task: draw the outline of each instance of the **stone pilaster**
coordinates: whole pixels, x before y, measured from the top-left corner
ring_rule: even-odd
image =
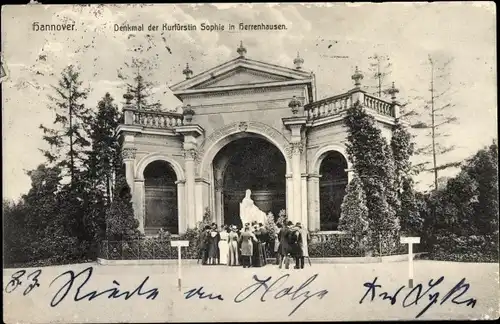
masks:
[[[178,211],[178,228],[179,234],[184,233],[186,232],[187,228],[187,221],[185,213],[185,184],[186,180],[178,180],[177,182],[176,180],[177,189]]]
[[[294,206],[293,205],[293,183],[292,174],[286,174],[285,179],[286,177],[286,214],[288,219],[290,219],[291,215],[293,215]]]
[[[196,158],[196,150],[192,149],[184,150],[185,170],[185,175],[186,179],[185,186],[185,201],[187,209],[187,215],[186,219],[188,228],[193,228],[196,226],[195,203],[195,166],[194,162]]]
[[[219,226],[223,224],[224,223],[224,219],[223,212],[224,211],[223,204],[223,184],[221,179],[215,179],[214,187],[215,195],[215,206],[214,211],[216,219],[216,221]]]
[[[301,221],[303,228],[308,228],[308,197],[307,192],[308,194],[307,179],[307,174],[302,174],[301,177]]]
[[[319,184],[320,174],[309,174],[307,181],[308,181],[308,198],[309,196],[308,203],[308,229],[311,231],[319,230],[320,226],[319,203]]]
[[[185,177],[184,194],[184,203],[185,209],[184,208],[186,224],[185,228],[196,228],[196,210],[195,205],[196,201],[195,174],[195,162],[198,158],[197,145],[197,139],[204,131],[199,125],[194,124],[175,127],[175,132],[184,136],[184,140],[183,145]]]
[[[139,231],[144,234],[145,212],[145,184],[144,179],[135,179],[134,184],[134,192],[132,200],[134,212],[134,214],[139,223]]]
[[[292,185],[293,189],[292,200],[292,211],[288,218],[291,222],[301,222],[303,213],[302,212],[302,180],[301,155],[303,152],[305,147],[305,143],[302,138],[302,129],[305,125],[308,117],[290,117],[282,119],[285,126],[289,128],[291,132],[291,140],[288,147],[286,148],[288,157],[291,161],[292,169]]]
[[[135,159],[136,149],[134,148],[130,148],[124,147],[121,152],[123,161],[124,161],[125,166],[126,178],[127,183],[130,188],[132,196],[134,191],[135,165]]]

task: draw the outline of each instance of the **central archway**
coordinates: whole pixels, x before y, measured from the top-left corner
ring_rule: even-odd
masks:
[[[250,189],[252,193],[251,197],[257,207],[266,213],[271,212],[276,216],[280,210],[286,208],[286,161],[281,151],[274,145],[267,140],[257,136],[247,136],[247,137],[235,139],[222,148],[216,155],[213,162],[215,180],[221,193],[218,197],[219,212],[223,214],[220,218],[224,224],[233,224],[241,227],[239,204],[245,195],[246,189]]]

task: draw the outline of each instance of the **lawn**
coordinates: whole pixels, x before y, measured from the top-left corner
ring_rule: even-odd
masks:
[[[415,302],[418,296],[418,286],[410,293],[411,289],[403,286],[408,284],[408,264],[403,262],[364,264],[314,264],[302,270],[281,270],[274,266],[244,269],[240,267],[187,265],[182,270],[182,291],[177,290],[177,265],[103,266],[94,263],[48,267],[42,268],[37,280],[41,286],[28,290],[36,274],[30,275],[38,268],[30,268],[19,278],[20,284],[11,292],[13,285],[7,286],[13,274],[20,269],[4,269],[4,321],[8,323],[19,322],[41,323],[98,322],[233,321],[287,321],[326,320],[330,321],[412,320],[429,305],[428,309],[417,319],[425,320],[442,319],[472,319],[499,318],[499,281],[498,264],[488,263],[460,263],[419,260],[414,263],[414,285],[422,284],[421,297]],[[142,287],[127,300],[124,295],[117,298],[108,298],[113,290],[91,299],[82,297],[91,292],[117,288],[122,292],[135,290],[147,278]],[[73,287],[64,286],[69,280],[69,274],[63,275],[50,284],[58,276],[69,270],[78,273],[92,266],[92,273],[86,284],[87,272],[74,279]],[[363,284],[373,282],[377,276],[374,301],[370,290],[361,304],[360,301],[368,290]],[[269,291],[263,295],[267,288],[255,281],[254,276],[263,281],[271,276],[267,283]],[[392,297],[399,290],[392,303],[390,299],[383,300],[380,294],[386,292],[386,297]],[[185,299],[187,291],[192,291],[191,298]],[[62,299],[66,288],[70,288],[66,297]],[[444,298],[456,286],[455,292]],[[463,285],[457,286],[464,277]],[[58,304],[52,308],[51,301]],[[115,292],[113,296],[122,294]]]

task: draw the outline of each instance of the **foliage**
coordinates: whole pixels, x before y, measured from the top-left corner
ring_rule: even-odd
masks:
[[[264,224],[265,229],[267,230],[268,236],[269,238],[273,238],[278,235],[279,229],[275,221],[274,216],[271,211],[266,216],[266,220]]]
[[[59,190],[61,177],[60,167],[48,167],[42,164],[35,170],[28,172],[32,181],[32,187],[27,194],[22,197],[18,203],[4,202],[4,224],[6,228],[4,240],[5,246],[4,263],[9,264],[15,264],[19,263],[28,264],[41,264],[53,262],[58,263],[84,259],[86,255],[86,244],[75,235],[73,223],[75,216],[68,213],[68,209],[61,202],[68,202],[65,189]],[[78,208],[71,208],[74,213],[78,212]]]
[[[472,219],[477,234],[491,234],[492,229],[498,229],[499,225],[498,178],[498,145],[494,141],[490,146],[483,149],[476,153],[472,158],[468,160],[463,169],[468,175],[474,179],[477,186],[475,193],[477,195],[474,202]]]
[[[395,175],[394,170],[394,165],[391,151],[381,134],[381,130],[376,127],[374,118],[365,111],[358,102],[347,111],[347,115],[344,121],[348,129],[348,134],[347,153],[356,173],[361,180],[362,186],[366,196],[366,205],[368,209],[368,218],[372,245],[377,245],[379,241],[379,233],[392,232],[397,232],[400,227],[396,213],[399,203],[395,191],[394,179]],[[396,240],[399,239],[397,235],[392,239]]]
[[[52,104],[48,107],[55,113],[54,125],[57,127],[53,129],[40,125],[44,134],[43,138],[50,146],[50,150],[42,150],[49,163],[53,163],[61,168],[64,176],[70,175],[71,179],[71,183],[75,182],[76,173],[81,170],[85,156],[84,151],[89,145],[86,132],[85,125],[88,121],[90,111],[81,101],[87,98],[88,90],[82,88],[82,83],[79,72],[72,64],[63,70],[62,74],[57,86],[52,86],[55,92],[54,96],[50,95],[49,98]]]
[[[412,176],[412,166],[410,160],[414,151],[414,144],[412,141],[412,136],[399,119],[397,119],[395,124],[392,129],[391,147],[393,156],[395,176],[395,184],[397,196],[400,204],[396,211],[397,215],[400,220],[401,230],[407,234],[417,235],[421,232],[423,220],[420,216],[415,198],[415,194]]]
[[[111,201],[114,184],[114,175],[119,173],[122,164],[120,152],[120,144],[116,136],[116,130],[122,118],[122,116],[114,102],[114,100],[108,92],[104,96],[98,103],[97,108],[97,112],[90,117],[89,122],[91,149],[88,153],[87,167],[88,171],[88,177],[91,184],[91,188],[95,188],[102,192],[102,196],[106,199],[108,205]]]
[[[106,213],[106,237],[111,240],[131,240],[139,238],[142,236],[138,229],[139,223],[135,217],[131,201],[131,196],[130,189],[124,177],[120,176],[117,180],[114,199]]]
[[[278,215],[278,219],[276,220],[276,224],[281,224],[282,226],[286,225],[288,219],[286,214],[286,210],[285,209],[281,209]]]
[[[160,110],[161,105],[158,101],[152,102],[151,97],[156,84],[149,80],[151,77],[154,70],[154,64],[150,60],[133,58],[130,62],[126,62],[123,68],[118,71],[118,77],[124,82],[126,89],[126,95],[130,97],[134,108],[138,110]]]
[[[430,254],[430,259],[448,261],[471,262],[493,262],[497,263],[499,261],[498,246],[498,231],[491,235],[485,235],[481,236],[475,235],[465,236],[461,236],[454,234],[441,235],[437,237],[436,242]]]
[[[366,199],[360,179],[355,174],[353,178],[346,188],[346,194],[341,206],[341,216],[339,222],[339,230],[349,233],[355,241],[359,243],[361,249],[369,249],[371,246],[368,241],[371,236],[370,233],[368,218],[368,209],[366,205]]]

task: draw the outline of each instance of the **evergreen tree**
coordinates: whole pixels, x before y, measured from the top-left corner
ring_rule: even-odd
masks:
[[[464,167],[464,170],[474,179],[477,184],[477,201],[474,205],[474,211],[472,215],[474,224],[478,234],[483,235],[498,233],[499,221],[498,186],[498,144],[494,141],[489,147],[482,149],[471,158]]]
[[[414,149],[414,144],[412,141],[412,136],[398,118],[392,130],[391,147],[393,156],[395,176],[395,187],[400,205],[396,212],[401,224],[402,230],[408,234],[417,235],[421,231],[423,222],[418,211],[418,207],[415,198],[415,194],[413,186],[412,171],[412,165],[410,159],[412,157]]]
[[[64,208],[63,202],[70,204],[67,199],[60,199],[62,191],[60,187],[61,175],[61,170],[57,167],[48,167],[42,164],[38,166],[36,170],[28,172],[32,180],[32,187],[27,194],[22,197],[26,207],[25,212],[26,221],[24,234],[27,239],[27,247],[25,251],[29,253],[28,260],[32,261],[47,260],[56,262],[64,260],[69,260],[79,258],[80,251],[77,238],[71,234],[73,217],[68,217],[67,212],[75,209],[71,206],[70,208]]]
[[[397,218],[395,209],[398,205],[395,195],[394,186],[394,165],[391,159],[390,149],[381,134],[381,130],[376,127],[374,118],[365,111],[358,102],[349,109],[344,120],[348,130],[347,153],[356,173],[360,177],[366,196],[366,205],[368,209],[368,215],[372,237],[372,243],[379,247],[380,238],[384,237],[384,248],[387,252],[395,248],[399,235],[399,222]]]
[[[116,184],[114,198],[106,214],[106,235],[109,240],[132,240],[140,238],[142,235],[138,229],[139,223],[135,217],[131,200],[132,197],[130,192],[130,188],[127,183],[125,178],[122,176],[118,176]]]
[[[368,209],[366,205],[366,196],[362,187],[362,183],[358,177],[355,174],[352,180],[351,180],[346,189],[346,194],[344,197],[341,207],[341,216],[339,222],[339,230],[347,232],[351,234],[355,242],[358,243],[362,251],[366,251],[371,248],[368,240],[371,238],[368,217]]]
[[[126,62],[124,67],[118,70],[118,77],[125,83],[126,94],[123,96],[129,96],[134,108],[138,110],[160,110],[161,104],[157,101],[153,101],[151,97],[154,87],[158,85],[151,81],[152,73],[155,68],[155,64],[148,60],[134,58],[130,63]]]
[[[99,101],[97,113],[90,118],[90,132],[91,150],[88,154],[89,157],[88,162],[89,177],[91,178],[92,188],[96,188],[102,192],[108,204],[111,202],[112,193],[114,184],[114,176],[118,171],[121,166],[120,144],[116,136],[116,130],[122,118],[117,106],[113,102],[114,100],[108,92],[104,97]]]
[[[54,163],[61,168],[64,176],[70,176],[71,184],[73,185],[78,172],[80,172],[85,158],[85,148],[89,146],[86,134],[85,125],[88,121],[90,110],[85,107],[81,102],[87,98],[88,90],[82,88],[82,83],[79,79],[79,72],[72,64],[63,70],[62,74],[57,86],[51,86],[55,91],[55,96],[49,95],[49,100],[53,103],[48,107],[55,112],[54,124],[57,127],[53,129],[40,125],[44,133],[43,139],[50,145],[50,150],[42,150],[44,154],[50,163]]]

